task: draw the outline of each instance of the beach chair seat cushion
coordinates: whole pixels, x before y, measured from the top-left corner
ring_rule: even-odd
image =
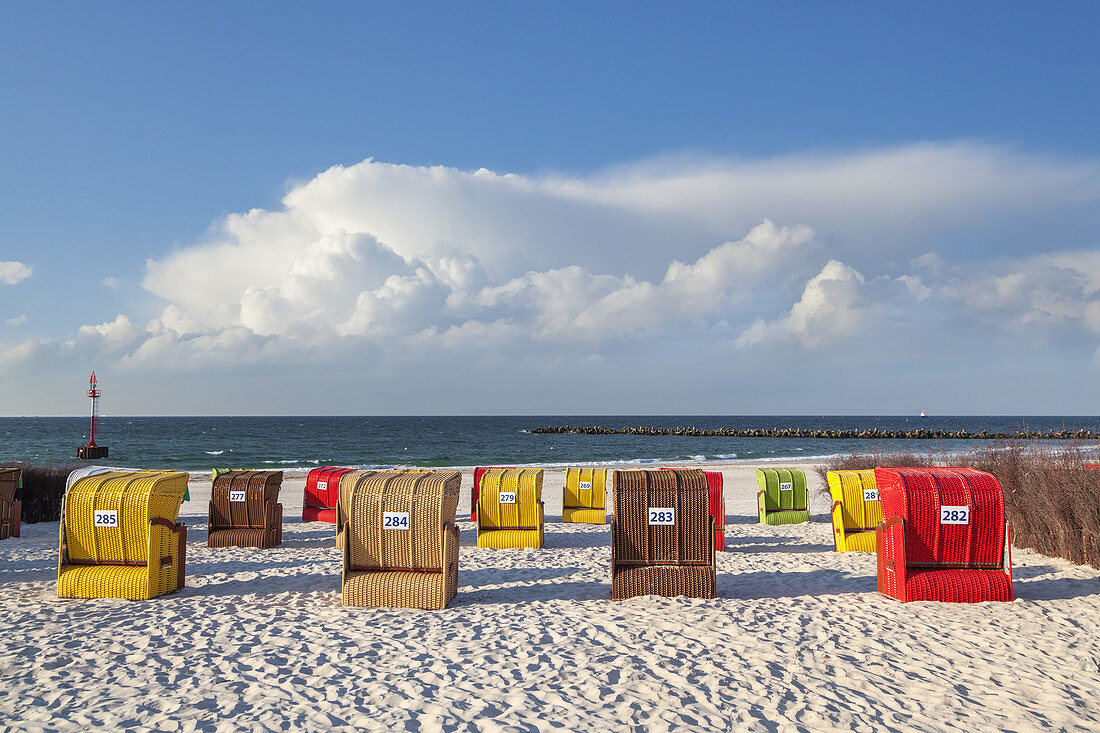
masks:
[[[303,507],[303,522],[310,522],[317,521],[331,524],[335,524],[337,520],[337,509],[313,507]]]
[[[498,530],[484,530],[478,533],[477,540],[477,546],[481,548],[502,549],[541,549],[544,543],[544,533],[542,529],[524,530],[502,529]]]
[[[925,570],[911,569],[906,576],[906,597],[908,601],[933,601],[970,603],[988,601],[1012,601],[1013,595],[1010,576],[1001,570],[991,569],[931,569]]]
[[[874,529],[869,530],[856,530],[844,532],[844,551],[853,551],[874,553],[876,550],[876,533]]]
[[[246,548],[264,548],[278,546],[279,542],[268,536],[269,530],[258,528],[243,528],[239,529],[227,529],[213,530],[208,533],[207,546],[213,548],[239,547]]]
[[[810,512],[807,510],[800,511],[788,510],[766,511],[763,521],[764,524],[775,526],[793,524],[804,523],[810,521]]]
[[[642,595],[655,595],[668,597],[683,596],[708,599],[716,597],[716,579],[714,568],[706,565],[685,566],[663,565],[621,566],[612,578],[612,596],[617,599],[626,599]]]
[[[58,596],[63,597],[76,597],[97,598],[106,597],[139,600],[149,599],[149,580],[147,568],[140,566],[70,566],[61,571],[58,581]]]
[[[606,509],[576,508],[563,507],[562,521],[568,523],[606,524],[607,520],[607,514]]]

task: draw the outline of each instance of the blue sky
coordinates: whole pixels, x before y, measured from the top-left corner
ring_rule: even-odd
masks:
[[[331,4],[319,9],[284,3],[184,5],[6,4],[0,11],[0,292],[0,414],[79,414],[83,374],[96,367],[115,413],[858,412],[1098,413],[1100,135],[1100,9],[1094,3],[886,5],[877,3],[659,4]],[[674,261],[692,266],[695,279],[670,277]],[[674,355],[685,348],[695,356],[690,370]],[[331,300],[311,300],[317,287],[335,293]],[[899,356],[916,341],[919,358]]]

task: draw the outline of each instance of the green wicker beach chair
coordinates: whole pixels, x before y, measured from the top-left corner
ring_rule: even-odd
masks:
[[[756,470],[758,485],[758,508],[759,522],[771,525],[793,524],[807,522],[810,518],[805,474],[802,470],[791,468],[769,469]]]

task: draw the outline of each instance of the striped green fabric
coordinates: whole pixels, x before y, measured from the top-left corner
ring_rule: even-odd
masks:
[[[808,522],[810,521],[810,515],[809,511],[778,510],[773,512],[766,512],[764,517],[761,521],[766,524],[775,526],[776,525],[794,524]]]
[[[793,468],[768,468],[756,470],[758,485],[758,506],[759,522],[771,525],[798,523],[809,521],[808,496],[805,473],[801,469]]]

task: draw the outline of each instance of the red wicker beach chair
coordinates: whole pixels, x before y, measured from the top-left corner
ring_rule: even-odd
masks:
[[[724,551],[724,516],[723,473],[716,471],[704,471],[707,480],[709,492],[709,506],[715,529],[715,551]],[[663,466],[661,470],[675,470]]]
[[[336,524],[337,520],[337,508],[339,493],[340,477],[355,470],[350,468],[324,466],[310,471],[307,476],[304,493],[302,522],[319,521]]]
[[[706,477],[702,471],[694,469],[615,471],[614,478],[612,537],[612,599],[621,600],[641,595],[687,596],[713,599],[716,595],[714,530],[709,508],[709,490]]]
[[[889,468],[875,468],[875,479],[885,520],[876,529],[879,592],[904,602],[922,600],[957,602],[1012,601],[1010,528],[1005,518],[1003,495],[1000,485],[992,475],[969,468]]]
[[[477,523],[477,508],[482,478],[487,471],[490,470],[490,467],[476,467],[474,470],[472,487],[471,492],[471,521]],[[512,469],[515,467],[491,467],[494,468]]]
[[[208,516],[208,547],[256,547],[263,550],[281,545],[282,506],[277,500],[283,477],[282,471],[263,471],[231,470],[221,473],[214,479]]]

